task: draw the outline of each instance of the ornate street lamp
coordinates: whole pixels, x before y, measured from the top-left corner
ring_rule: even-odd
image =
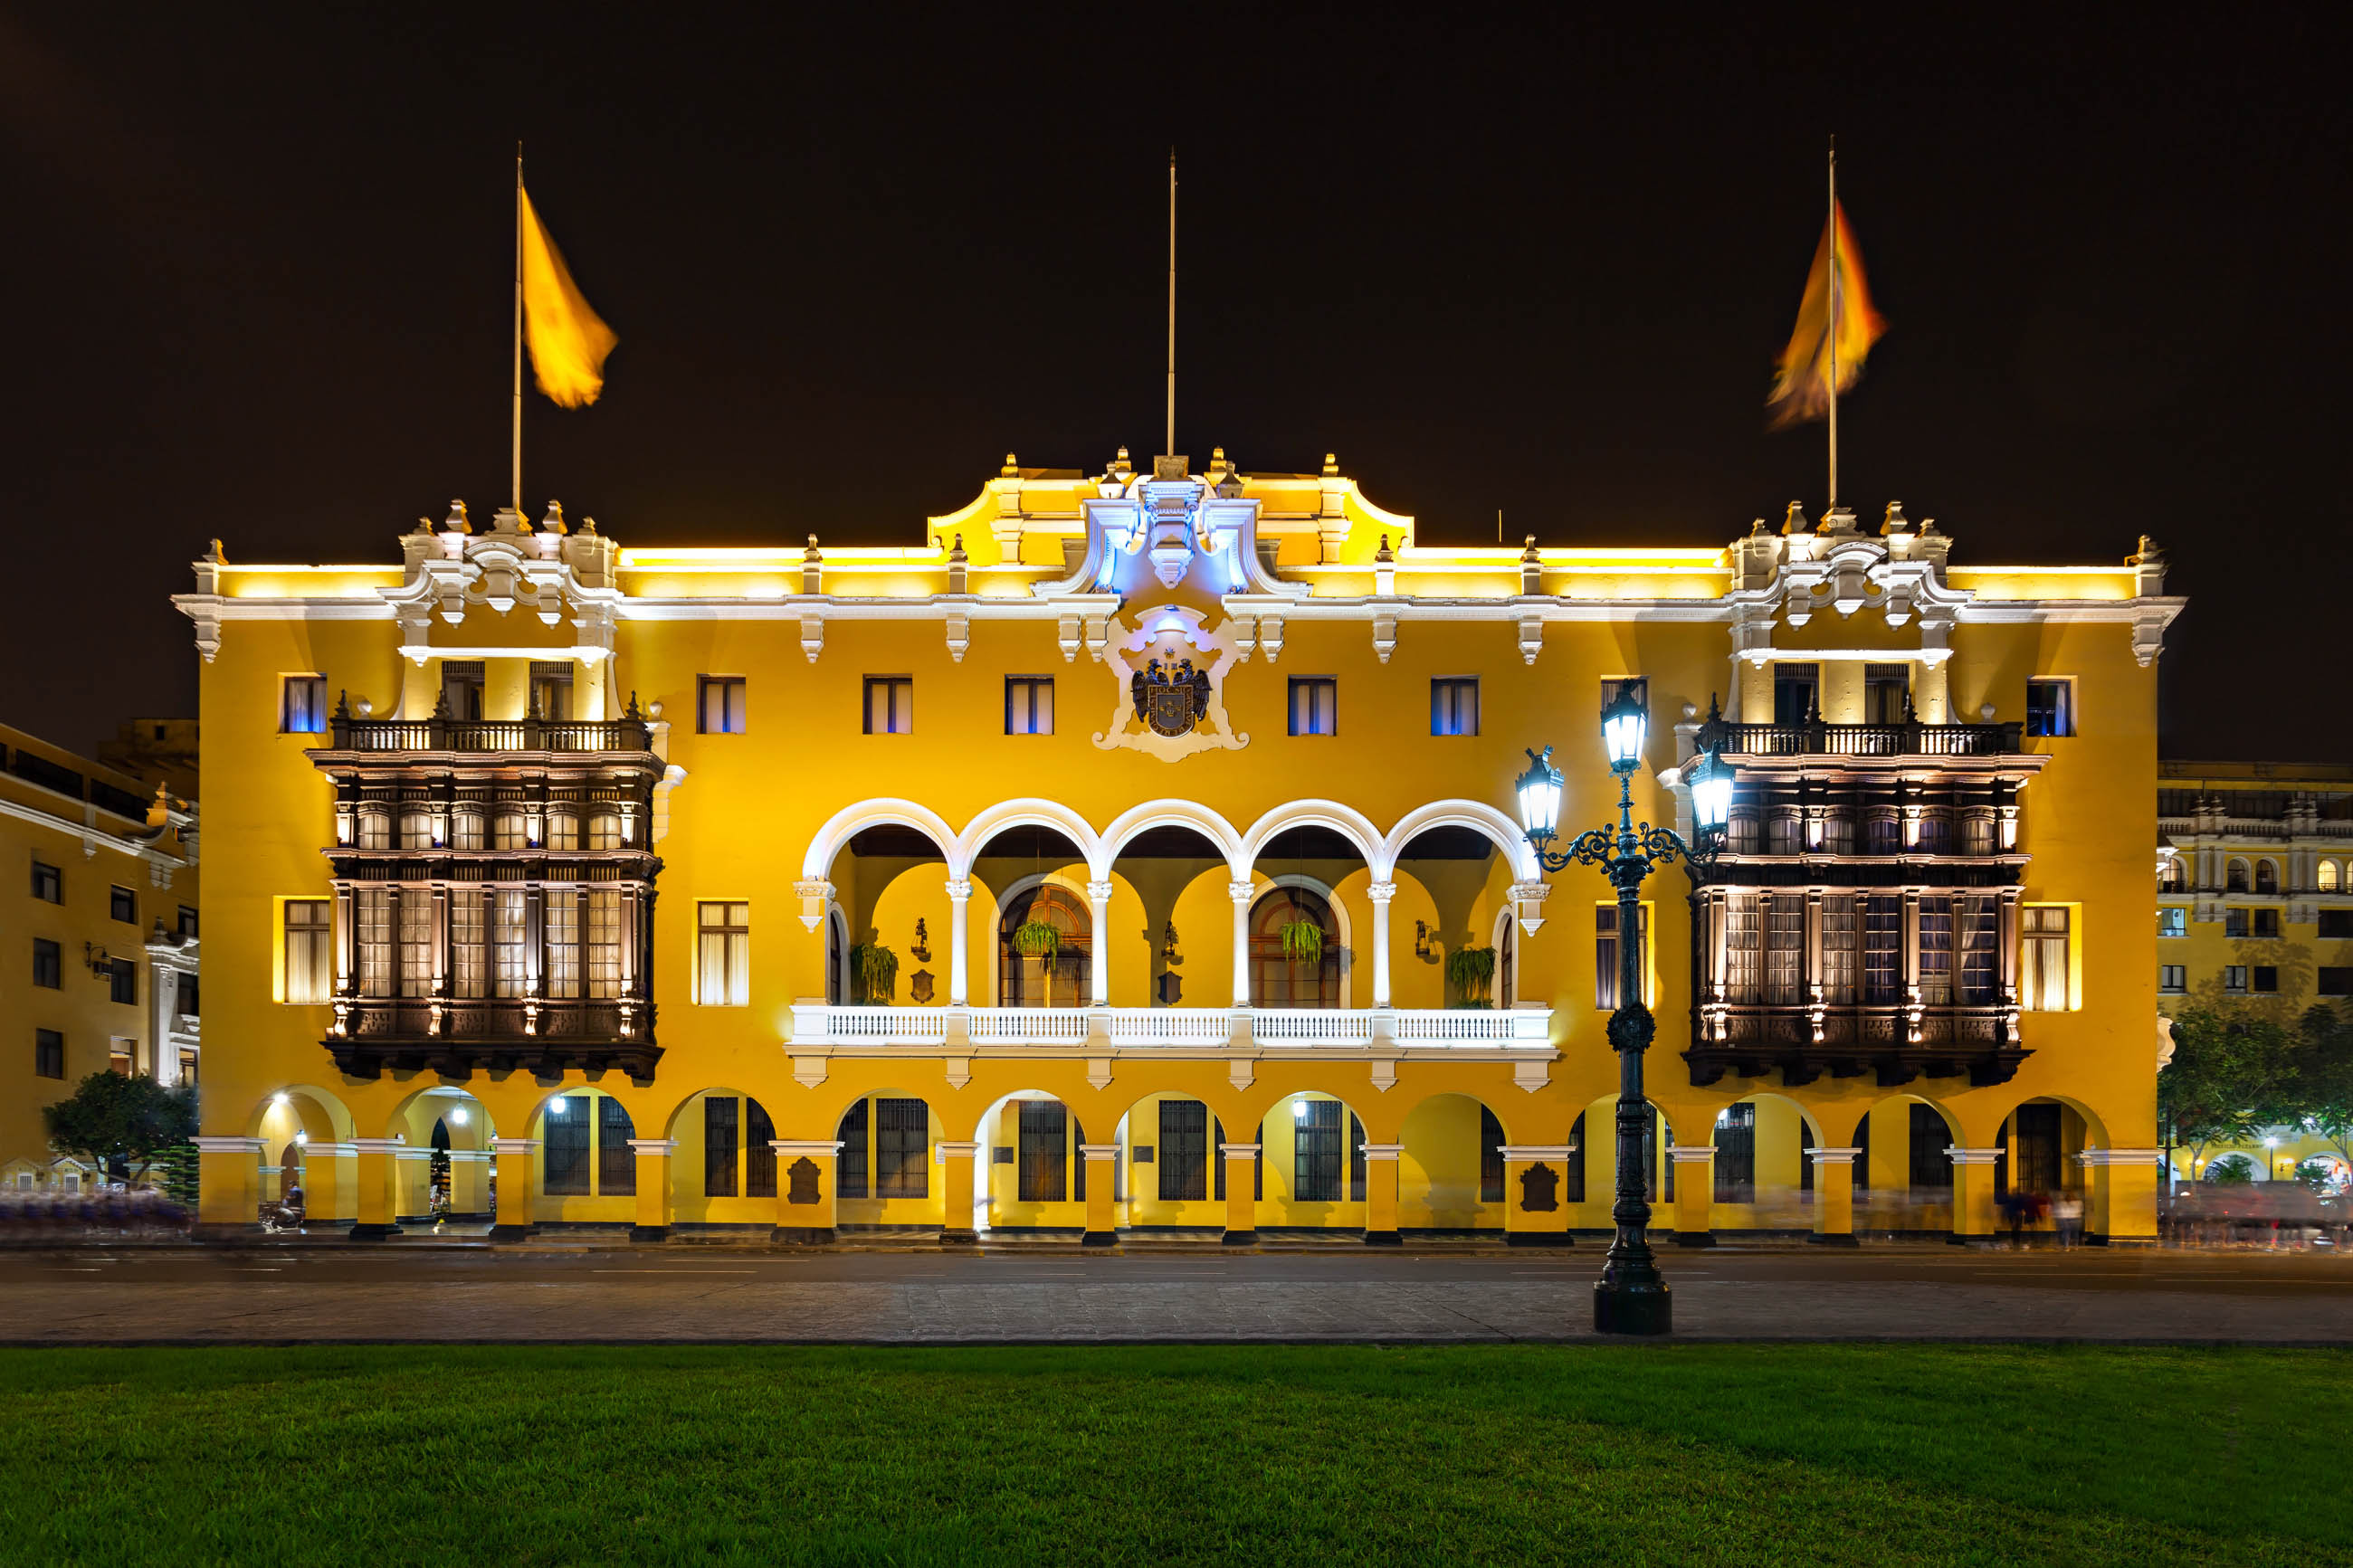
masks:
[[[1616,1116],[1616,1192],[1612,1213],[1615,1232],[1595,1294],[1595,1328],[1605,1333],[1660,1334],[1671,1331],[1671,1298],[1646,1237],[1651,1216],[1642,1145],[1651,1120],[1644,1088],[1644,1054],[1656,1030],[1653,1017],[1641,1000],[1640,888],[1652,868],[1681,859],[1696,880],[1723,848],[1735,773],[1722,759],[1720,734],[1713,725],[1701,737],[1704,749],[1689,774],[1698,846],[1688,845],[1672,830],[1632,822],[1630,777],[1641,766],[1648,722],[1643,703],[1627,685],[1602,713],[1603,738],[1611,770],[1620,781],[1620,823],[1581,833],[1565,850],[1555,851],[1563,780],[1547,745],[1516,783],[1525,832],[1542,867],[1556,872],[1574,863],[1598,866],[1618,891],[1619,1005],[1608,1025],[1609,1038],[1620,1058],[1620,1089]]]

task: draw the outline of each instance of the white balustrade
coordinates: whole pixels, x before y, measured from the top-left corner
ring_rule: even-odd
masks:
[[[1367,1009],[1254,1009],[1252,1015],[1253,1037],[1259,1043],[1363,1045],[1372,1038],[1372,1013]]]
[[[945,1007],[878,1006],[828,1006],[806,1010],[818,1016],[816,1037],[835,1043],[939,1045],[945,1041],[946,1014]],[[797,1008],[797,1033],[801,1010]]]
[[[1482,1045],[1543,1044],[1549,1034],[1550,1009],[1401,1009],[1395,1014],[1396,1038],[1400,1045]]]
[[[970,1038],[975,1045],[1019,1044],[1084,1044],[1089,1035],[1087,1010],[1076,1007],[1040,1007],[1037,1008],[975,1008],[970,1011]]]
[[[1550,1042],[1552,1011],[1548,1006],[1502,1009],[1398,1009],[1389,1014],[1397,1044],[1409,1047],[1544,1047]],[[942,1006],[844,1006],[804,1004],[795,1005],[795,1044],[940,1046],[945,1044],[949,1009]],[[1232,1038],[1232,1015],[1225,1008],[1116,1007],[1105,1009],[1110,1044],[1117,1047],[1224,1047]],[[1073,1007],[973,1008],[968,1013],[969,1040],[976,1046],[1085,1045],[1090,1037],[1090,1008]],[[1251,1033],[1260,1045],[1365,1047],[1372,1042],[1375,1014],[1369,1009],[1253,1009]]]
[[[1122,1007],[1110,1009],[1110,1037],[1113,1044],[1141,1046],[1195,1046],[1223,1047],[1229,1042],[1232,1026],[1230,1011],[1221,1008]]]

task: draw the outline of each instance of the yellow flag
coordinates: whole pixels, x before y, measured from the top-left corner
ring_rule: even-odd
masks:
[[[1831,395],[1834,345],[1838,392],[1844,393],[1858,379],[1867,353],[1885,331],[1885,323],[1872,307],[1858,250],[1841,206],[1836,206],[1826,226],[1810,270],[1793,335],[1778,361],[1778,377],[1767,402],[1772,429],[1825,417]],[[1833,235],[1837,265],[1837,321],[1831,321]]]
[[[554,402],[566,408],[594,404],[603,388],[602,364],[618,339],[588,305],[578,289],[529,198],[519,187],[522,232],[522,286],[526,335],[539,388]]]

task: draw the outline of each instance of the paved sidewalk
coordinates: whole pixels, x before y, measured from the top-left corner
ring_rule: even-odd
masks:
[[[674,1248],[580,1252],[256,1252],[227,1258],[95,1253],[0,1259],[0,1342],[1507,1342],[1590,1340],[1590,1290],[1599,1250],[1543,1255],[1191,1256],[768,1254],[745,1249]],[[1680,1340],[1940,1340],[2353,1345],[2353,1260],[2257,1255],[1958,1254],[1926,1249],[1835,1258],[1769,1251],[1668,1255]]]

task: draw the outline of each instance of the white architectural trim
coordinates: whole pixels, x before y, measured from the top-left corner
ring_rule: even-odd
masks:
[[[1288,802],[1263,814],[1243,836],[1246,866],[1255,866],[1270,840],[1283,831],[1303,826],[1326,826],[1351,841],[1365,860],[1374,881],[1391,881],[1391,868],[1382,836],[1368,818],[1352,807],[1329,800],[1310,798]]]

